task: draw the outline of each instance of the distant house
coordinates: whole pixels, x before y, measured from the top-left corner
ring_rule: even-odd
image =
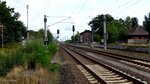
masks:
[[[80,42],[83,43],[88,43],[92,42],[92,32],[89,30],[85,30],[85,31],[80,33]]]
[[[129,29],[128,34],[128,43],[148,43],[148,38],[149,40],[148,36],[150,34],[146,31],[145,31],[143,26],[136,26],[134,27]]]

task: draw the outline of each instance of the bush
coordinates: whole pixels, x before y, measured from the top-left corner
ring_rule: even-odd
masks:
[[[28,68],[31,69],[37,68],[35,67],[38,66],[46,68],[49,67],[52,56],[53,55],[57,52],[57,45],[53,44],[55,43],[51,43],[48,45],[48,49],[44,44],[43,46],[43,43],[37,40],[35,40],[25,44],[24,47],[22,47],[19,49],[13,52],[6,54],[7,55],[0,54],[0,76],[2,76],[8,74],[6,73],[10,71],[15,67],[19,66],[23,66],[27,64],[28,64]],[[52,64],[52,69],[51,67],[52,71],[58,70],[56,69],[60,66],[57,64]]]
[[[35,66],[37,64],[43,67],[49,66],[48,65],[50,62],[51,56],[49,56],[46,48],[42,43],[39,42],[41,41],[31,41],[31,42],[26,44],[24,49],[23,50],[24,54],[25,52],[27,56],[26,55],[27,62],[30,66],[30,63],[35,63]]]
[[[14,68],[12,67],[23,65],[25,63],[24,59],[24,55],[23,57],[21,50],[18,50],[15,52],[7,54],[7,56],[1,55],[0,58],[0,75],[2,76],[3,75],[7,75],[5,74]]]
[[[58,48],[56,44],[54,43],[49,43],[48,48],[48,50],[49,54],[53,55],[57,52]]]
[[[51,64],[51,66],[49,68],[50,71],[55,72],[59,71],[61,66],[61,65],[57,63],[55,63]]]

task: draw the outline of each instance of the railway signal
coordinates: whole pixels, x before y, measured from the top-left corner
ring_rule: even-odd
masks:
[[[73,24],[72,28],[73,34],[73,43],[75,43],[74,30],[75,32],[75,26]]]
[[[57,31],[57,40],[59,37],[59,33],[60,33],[58,28]]]

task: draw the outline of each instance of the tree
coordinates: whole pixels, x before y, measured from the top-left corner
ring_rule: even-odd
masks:
[[[75,35],[71,37],[73,43],[73,41],[76,42],[74,43],[79,42],[80,34],[77,30],[77,34],[75,34]]]
[[[120,17],[119,21],[123,26],[124,24],[124,28],[127,30],[129,30],[130,27],[131,29],[132,21],[130,17],[131,16],[127,16],[124,20],[121,18]]]
[[[101,38],[99,34],[94,34],[93,41],[96,42],[100,42],[101,40]]]
[[[39,29],[37,33],[37,37],[35,38],[43,39],[44,41],[44,39],[45,35],[44,37],[45,33],[44,29]],[[49,30],[47,30],[48,41],[51,42],[53,41],[53,36]]]
[[[108,27],[108,39],[109,37],[108,41],[111,42],[121,41],[125,40],[126,34],[127,33],[125,29],[124,30],[124,25],[122,23],[121,24],[119,20],[114,20],[108,25],[107,29]]]
[[[131,26],[132,28],[138,26],[138,19],[136,17],[132,17],[134,18],[131,18],[132,24]]]
[[[132,22],[130,16],[127,16],[124,21],[124,26],[126,30],[130,30],[128,29],[131,28]]]
[[[103,36],[103,24],[104,20],[103,19],[104,15],[102,14],[100,15],[98,15],[92,19],[93,20],[89,22],[88,25],[90,25],[93,29],[94,27],[94,31],[95,30],[99,29],[98,30],[96,33],[100,35],[102,38]],[[107,26],[111,21],[115,20],[114,19],[111,15],[107,14],[106,15],[106,22]]]
[[[7,41],[20,41],[21,37],[26,37],[26,28],[22,22],[20,21],[18,21],[18,19],[20,16],[20,15],[17,11],[17,14],[14,10],[14,8],[7,7],[6,5],[6,1],[0,1],[0,22],[5,26],[4,29],[4,35],[6,40],[7,38]]]
[[[143,25],[145,28],[145,30],[149,32],[149,39],[150,37],[150,12],[147,17],[145,14],[145,21],[143,21]]]

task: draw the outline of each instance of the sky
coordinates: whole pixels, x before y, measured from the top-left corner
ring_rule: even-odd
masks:
[[[147,14],[150,13],[150,4],[149,6],[150,0],[1,0],[7,2],[7,6],[10,6],[11,8],[15,8],[15,12],[19,12],[21,15],[19,19],[20,20],[27,26],[27,4],[29,5],[28,14],[28,29],[37,31],[42,28],[44,28],[44,15],[48,16],[47,17],[47,29],[49,29],[52,33],[54,37],[57,37],[57,32],[58,28],[60,32],[59,36],[59,40],[62,41],[70,39],[70,38],[73,34],[72,29],[72,25],[75,25],[75,35],[77,31],[80,33],[84,31],[85,30],[91,30],[90,26],[88,24],[92,19],[98,15],[103,14],[109,14],[116,19],[122,18],[123,19],[128,16],[133,17],[137,17],[139,21],[139,23],[141,26],[145,15],[149,15]]]

